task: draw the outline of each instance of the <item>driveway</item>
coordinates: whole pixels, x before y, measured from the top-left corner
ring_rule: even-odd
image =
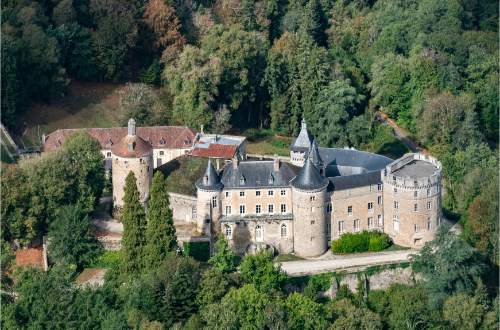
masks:
[[[330,272],[344,270],[351,268],[359,268],[373,266],[377,265],[392,264],[409,261],[409,256],[418,252],[414,250],[403,250],[401,251],[396,251],[372,253],[343,255],[334,255],[332,259],[327,260],[321,259],[306,260],[282,262],[280,267],[290,276],[297,276],[310,275]]]

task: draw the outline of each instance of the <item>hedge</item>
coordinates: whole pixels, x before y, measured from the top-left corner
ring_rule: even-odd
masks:
[[[390,238],[387,234],[377,231],[363,231],[358,233],[348,233],[342,234],[340,238],[332,242],[332,251],[335,253],[351,253],[368,252],[366,251],[374,252],[383,250],[390,246],[392,242]]]
[[[193,257],[195,260],[205,262],[210,258],[210,242],[184,242],[183,245],[184,254]]]

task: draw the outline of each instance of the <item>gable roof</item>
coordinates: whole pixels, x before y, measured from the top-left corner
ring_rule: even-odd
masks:
[[[187,149],[191,147],[196,135],[196,131],[188,127],[174,126],[156,126],[154,127],[137,127],[136,131],[138,136],[148,143],[154,148],[165,148],[176,149],[183,148]],[[102,149],[111,149],[116,144],[120,142],[127,134],[127,127],[117,127],[113,128],[93,128],[71,129],[59,129],[47,135],[43,144],[43,151],[50,151],[57,150],[63,144],[65,139],[72,134],[78,132],[86,132],[94,138],[100,143]]]

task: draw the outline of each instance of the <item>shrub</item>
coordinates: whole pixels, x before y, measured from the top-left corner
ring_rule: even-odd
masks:
[[[367,231],[363,231],[359,233],[348,233],[344,234],[337,240],[332,243],[332,251],[336,253],[354,253],[365,252],[369,251],[374,252],[383,250],[390,246],[392,242],[390,238],[387,234],[376,231],[369,232]]]

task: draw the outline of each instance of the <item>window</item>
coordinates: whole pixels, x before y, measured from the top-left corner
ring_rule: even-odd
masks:
[[[281,213],[285,213],[286,211],[286,204],[281,204]]]
[[[382,215],[379,214],[378,217],[378,225],[379,227],[383,227],[383,219]]]
[[[427,189],[427,196],[430,196],[430,189]]]
[[[312,201],[310,202],[315,201],[315,196],[310,196],[310,201]]]
[[[272,214],[273,212],[274,214],[274,206],[273,204],[269,204],[268,207],[268,213]]]
[[[285,196],[286,194],[286,190],[281,190],[280,193],[281,196]]]
[[[427,230],[430,230],[428,231],[432,230],[432,223],[430,218],[428,218],[427,223]]]
[[[348,206],[347,211],[348,215],[352,215],[353,214],[353,210],[352,206]]]
[[[227,239],[231,239],[232,237],[232,228],[228,225],[226,225],[224,226],[225,230],[225,235]]]
[[[165,155],[164,154],[164,151],[160,151],[159,154],[161,156]]]
[[[420,231],[420,226],[418,224],[414,224],[414,232],[416,232],[416,233]]]
[[[367,224],[369,229],[374,227],[373,218],[371,217],[369,217],[367,221]]]
[[[240,191],[239,194],[240,197],[244,197],[245,195],[245,191]]]
[[[231,215],[231,205],[230,207],[229,205],[225,207],[225,211],[226,215]]]
[[[353,225],[354,231],[359,231],[360,229],[360,221],[359,219],[355,219]]]
[[[268,192],[268,196],[273,196],[274,191],[273,190],[269,190]]]
[[[256,209],[255,210],[256,214],[260,214],[261,212],[261,205],[256,205]]]
[[[287,237],[287,226],[286,224],[282,224],[280,229],[281,235],[281,237]]]
[[[230,193],[229,192],[225,192],[225,197],[229,197],[230,195]]]
[[[110,158],[112,156],[111,152],[107,152],[107,157]]]
[[[332,211],[332,203],[327,203],[326,207],[326,211],[327,213],[331,213]]]
[[[240,185],[244,185],[245,183],[245,179],[243,176],[241,177],[239,183],[240,181]]]
[[[414,198],[417,198],[418,194],[418,192],[416,191],[414,191]]]
[[[394,202],[394,209],[399,209],[399,202],[395,201]]]
[[[432,208],[432,204],[429,200],[429,202],[427,202],[427,210],[431,210]]]
[[[414,206],[414,212],[417,212],[418,210],[418,204],[415,203]]]
[[[215,208],[217,207],[217,198],[218,197],[214,196],[212,198],[212,207]]]
[[[368,210],[373,211],[373,202],[369,202],[368,205]]]
[[[240,205],[239,209],[240,207],[240,214],[245,214],[245,205]]]
[[[393,176],[393,181],[396,181],[396,176]]]
[[[382,190],[382,185],[383,184],[379,183],[377,185],[377,190],[380,191]]]
[[[399,219],[396,217],[394,217],[393,220],[393,228],[395,232],[399,232]]]
[[[255,233],[256,241],[260,242],[263,241],[263,227],[261,225],[257,225],[255,231]]]
[[[394,193],[397,194],[398,190],[397,188],[394,188]]]
[[[255,190],[255,194],[256,196],[260,196],[261,195],[261,191],[257,190],[256,192]]]
[[[378,196],[377,198],[377,202],[379,206],[380,205],[382,204],[382,196]]]
[[[344,231],[344,221],[339,221],[338,224],[338,230],[339,234],[342,234]]]

